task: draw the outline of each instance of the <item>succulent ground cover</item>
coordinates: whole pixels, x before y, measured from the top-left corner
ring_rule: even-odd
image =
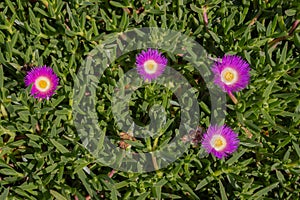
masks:
[[[58,0],[6,0],[0,2],[0,199],[204,199],[300,199],[300,194],[300,63],[300,5],[298,0],[225,0],[193,1],[187,0],[117,1],[79,0],[66,1]],[[150,30],[147,40],[140,42],[137,38],[146,38],[144,30]],[[220,101],[225,102],[221,110],[213,106]],[[160,131],[143,131],[146,125]],[[158,151],[168,149],[166,154],[145,153]],[[192,46],[196,43],[204,49],[198,51]],[[124,155],[131,155],[126,162],[122,162]],[[97,125],[100,131],[95,131],[93,125]],[[150,137],[142,137],[145,132]],[[176,142],[170,143],[176,137]]]

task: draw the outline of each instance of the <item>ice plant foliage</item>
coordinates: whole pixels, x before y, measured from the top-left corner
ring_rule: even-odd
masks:
[[[238,136],[231,128],[225,125],[221,126],[213,125],[208,128],[207,132],[203,135],[202,143],[202,147],[209,153],[211,153],[218,158],[221,159],[236,151],[239,145],[239,141]]]
[[[39,66],[41,67],[36,67],[29,71],[25,77],[24,81],[26,86],[29,87],[32,83],[31,94],[32,96],[36,98],[43,99],[48,99],[54,94],[59,82],[59,78],[58,77],[54,72],[52,68],[45,66]]]
[[[240,57],[239,56],[231,55],[226,55],[222,58],[221,62],[217,62],[213,64],[212,70],[214,74],[214,83],[220,86],[221,87],[223,91],[230,93],[242,90],[243,89],[249,84],[250,76],[250,68],[248,63]]]
[[[151,49],[146,50],[148,51],[143,51],[139,54],[137,55],[136,60],[136,64],[138,73],[142,76],[144,80],[148,80],[150,81],[157,78],[159,76],[163,73],[167,64],[168,60],[157,50]]]

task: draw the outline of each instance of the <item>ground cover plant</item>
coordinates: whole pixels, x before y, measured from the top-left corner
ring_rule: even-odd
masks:
[[[300,33],[300,3],[296,0],[238,0],[118,1],[78,0],[67,1],[57,0],[4,0],[0,4],[0,199],[300,199],[300,149],[299,145],[300,115],[300,69],[299,65]],[[127,123],[142,127],[150,124],[154,118],[154,128],[164,123],[159,133],[147,132],[151,137],[137,137],[144,132],[136,127],[127,127]],[[132,39],[146,36],[142,30],[155,30],[148,40],[141,42]],[[168,148],[168,154],[142,154]],[[175,138],[179,139],[175,145],[186,147],[183,153],[170,142]],[[214,110],[214,104],[219,101],[225,103],[221,110]],[[198,43],[206,51],[196,51],[192,44]],[[125,163],[119,151],[131,156]],[[170,89],[154,81],[168,81]],[[125,105],[129,105],[127,115],[122,114]],[[100,128],[102,132],[93,131],[93,124]],[[199,108],[199,115],[189,118],[187,114],[197,113]],[[154,41],[158,44],[157,48],[147,45]],[[131,88],[135,88],[132,93],[125,93]],[[156,111],[162,112],[165,117],[158,115]],[[191,63],[201,63],[198,68]],[[166,73],[175,77],[167,79]],[[191,94],[198,101],[192,101]],[[216,96],[216,101],[211,100],[212,96]],[[184,132],[181,123],[188,131]],[[182,100],[177,94],[183,94]],[[151,165],[146,162],[149,157]],[[140,87],[133,85],[142,83]]]

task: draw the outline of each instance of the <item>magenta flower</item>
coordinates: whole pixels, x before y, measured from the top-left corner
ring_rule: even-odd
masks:
[[[58,77],[54,72],[52,68],[45,66],[39,66],[41,67],[36,67],[29,71],[25,77],[24,81],[26,86],[29,87],[32,83],[31,94],[32,96],[36,98],[43,99],[48,99],[54,94],[59,82],[59,78]]]
[[[239,141],[238,136],[231,128],[225,125],[224,125],[220,127],[216,125],[213,125],[208,128],[207,132],[203,135],[202,144],[203,148],[209,153],[211,153],[218,158],[221,159],[236,151],[239,145]]]
[[[221,62],[217,62],[213,65],[212,70],[214,74],[214,83],[218,85],[222,88],[222,90],[231,94],[232,92],[239,91],[243,89],[249,84],[250,78],[250,68],[248,63],[240,57],[239,56],[231,55],[226,55],[223,57]]]
[[[147,51],[143,51],[139,54],[137,55],[136,60],[137,69],[138,73],[142,76],[144,80],[148,80],[150,81],[157,78],[159,76],[164,72],[166,66],[168,61],[158,50],[148,49]]]

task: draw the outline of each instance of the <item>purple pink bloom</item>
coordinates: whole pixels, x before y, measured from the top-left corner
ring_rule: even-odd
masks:
[[[248,63],[240,57],[239,56],[231,55],[226,55],[222,58],[221,62],[217,62],[213,64],[212,70],[214,74],[214,83],[220,86],[221,87],[223,91],[230,93],[242,90],[243,89],[249,84],[250,78],[250,68]]]
[[[221,159],[236,151],[239,145],[239,141],[238,136],[231,128],[225,125],[221,126],[213,125],[208,128],[207,132],[203,135],[202,143],[202,147],[208,152],[206,153],[211,153],[218,158]]]
[[[136,60],[137,72],[142,76],[144,80],[148,80],[150,81],[157,78],[159,76],[163,73],[168,62],[168,61],[158,50],[148,49],[147,51],[143,51],[139,54],[137,55]]]
[[[28,86],[32,85],[31,91],[31,95],[36,98],[43,99],[48,99],[54,94],[59,82],[59,78],[58,77],[54,72],[52,68],[45,66],[39,66],[41,67],[36,67],[32,69],[27,74],[25,77],[24,81],[26,86],[28,87]]]

